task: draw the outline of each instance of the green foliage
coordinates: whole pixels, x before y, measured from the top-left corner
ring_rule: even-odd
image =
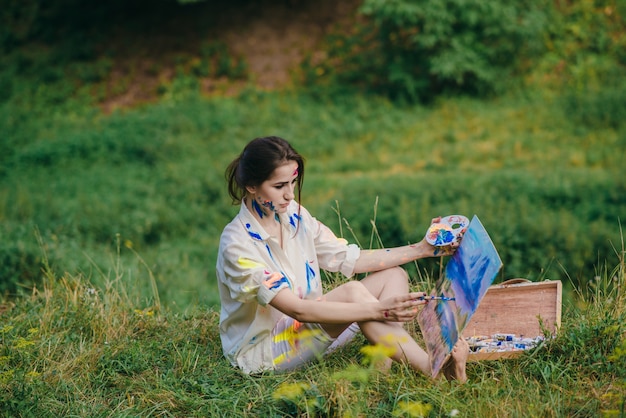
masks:
[[[539,52],[547,16],[543,10],[553,3],[540,0],[486,2],[475,0],[423,1],[401,0],[388,1],[365,0],[360,10],[372,22],[362,26],[355,35],[330,39],[330,59],[325,63],[319,63],[318,74],[334,76],[336,83],[355,84],[367,91],[372,91],[402,100],[425,101],[441,94],[455,94],[486,95],[503,89],[525,61]]]
[[[561,102],[565,112],[574,122],[583,127],[590,129],[601,128],[606,126],[618,129],[624,126],[626,119],[626,81],[622,75],[613,74],[615,75],[607,75],[600,87],[592,87],[588,86],[578,89],[570,89],[565,92],[561,98]]]
[[[626,85],[624,81],[624,74],[626,70],[626,9],[623,2],[616,0],[557,2],[557,8],[552,11],[548,34],[546,39],[547,53],[539,62],[540,71],[548,73],[545,77],[560,89],[560,103],[573,122],[592,130],[604,126],[621,127],[626,119]]]

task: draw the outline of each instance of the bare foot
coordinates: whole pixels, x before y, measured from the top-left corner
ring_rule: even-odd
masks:
[[[467,359],[469,354],[469,345],[465,339],[460,338],[452,349],[451,355],[442,370],[447,380],[457,380],[461,383],[465,383],[467,381],[466,368]]]

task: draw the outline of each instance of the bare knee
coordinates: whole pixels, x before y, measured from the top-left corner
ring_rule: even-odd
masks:
[[[409,277],[407,273],[403,268],[399,267],[393,267],[380,272],[385,276],[384,278],[385,286],[387,286],[402,292],[408,292],[409,288]]]
[[[359,281],[349,281],[340,286],[344,289],[342,293],[344,298],[346,302],[353,302],[360,303],[377,300],[367,288]]]
[[[384,271],[386,276],[388,276],[388,280],[392,280],[398,282],[401,284],[405,283],[408,284],[409,278],[407,273],[403,268],[399,267],[393,267]]]

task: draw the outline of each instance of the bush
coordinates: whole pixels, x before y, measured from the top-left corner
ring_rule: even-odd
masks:
[[[425,101],[443,93],[485,95],[502,90],[513,74],[521,69],[523,61],[537,53],[545,27],[546,17],[543,9],[551,7],[551,2],[540,0],[485,2],[478,0],[430,0],[424,1],[402,0],[365,0],[360,11],[370,19],[355,35],[331,39],[329,61],[318,65],[317,74],[333,76],[336,83],[357,85],[366,91],[381,93],[397,99],[413,101]]]

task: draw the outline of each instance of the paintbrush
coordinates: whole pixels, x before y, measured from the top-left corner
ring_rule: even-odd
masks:
[[[422,296],[424,297],[419,297],[418,300],[434,300],[451,301],[455,301],[455,299],[454,297],[436,296]]]

